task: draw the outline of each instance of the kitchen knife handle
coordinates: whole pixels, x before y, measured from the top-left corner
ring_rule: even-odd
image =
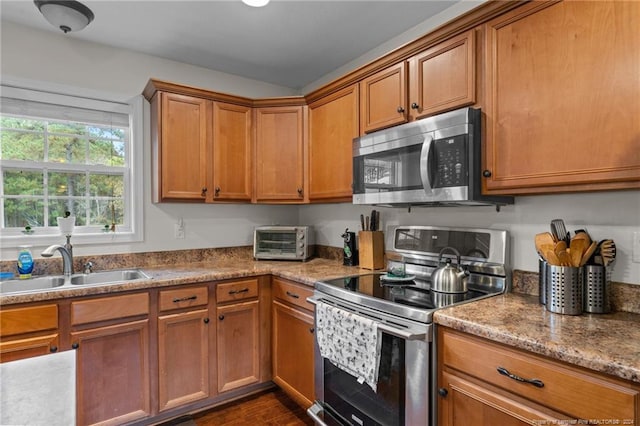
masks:
[[[537,379],[526,379],[511,373],[506,369],[502,367],[497,367],[497,371],[502,375],[506,376],[514,380],[525,383],[531,384],[535,386],[540,388],[544,387],[544,383],[541,380]]]
[[[363,231],[367,230],[365,228],[365,222],[364,215],[362,214],[360,214],[360,219],[362,231]]]

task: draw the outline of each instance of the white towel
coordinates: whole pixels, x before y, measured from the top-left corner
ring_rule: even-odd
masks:
[[[375,321],[330,305],[321,302],[316,305],[316,336],[322,357],[326,358],[339,368],[356,377],[359,383],[366,382],[375,392],[377,388],[378,373],[380,360],[380,351],[382,338]]]

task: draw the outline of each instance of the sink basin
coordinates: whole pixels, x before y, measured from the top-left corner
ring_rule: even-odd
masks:
[[[46,276],[21,280],[19,279],[13,279],[0,282],[0,294],[20,292],[30,292],[47,290],[62,286],[64,283],[64,277],[60,276]]]
[[[140,270],[136,269],[129,270],[123,270],[105,271],[95,272],[88,274],[79,274],[71,276],[71,285],[85,285],[106,284],[110,284],[118,282],[129,281],[140,279],[149,279],[150,277]]]
[[[35,293],[50,290],[66,288],[73,286],[79,287],[85,285],[107,285],[141,279],[150,279],[150,277],[142,271],[138,269],[130,269],[128,270],[123,270],[101,271],[88,274],[75,274],[71,276],[70,283],[66,284],[63,276],[45,276],[21,280],[19,279],[13,279],[5,281],[0,281],[0,294],[27,293]]]

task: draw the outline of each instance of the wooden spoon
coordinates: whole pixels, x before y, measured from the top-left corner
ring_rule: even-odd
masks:
[[[549,260],[545,258],[545,254],[548,249],[553,249],[555,243],[553,237],[549,232],[541,233],[535,235],[534,240],[535,246],[537,251],[540,256],[544,258],[548,261]]]
[[[549,249],[544,252],[546,261],[551,265],[556,266],[561,266],[561,263],[559,259],[555,253],[553,249]]]
[[[597,241],[592,241],[591,243],[584,253],[581,259],[579,266],[584,266],[594,254],[598,245]]]
[[[567,251],[567,246],[565,240],[560,240],[556,243],[554,251],[560,263],[560,266],[571,266],[571,258]]]
[[[583,256],[585,251],[589,246],[586,239],[580,238],[576,236],[571,240],[569,253],[571,261],[571,265],[575,267],[579,267]]]

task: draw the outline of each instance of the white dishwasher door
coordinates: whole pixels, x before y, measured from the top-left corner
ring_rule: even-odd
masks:
[[[64,426],[75,425],[76,421],[76,351],[72,350],[58,353],[9,362],[0,364],[0,425],[57,425]]]

